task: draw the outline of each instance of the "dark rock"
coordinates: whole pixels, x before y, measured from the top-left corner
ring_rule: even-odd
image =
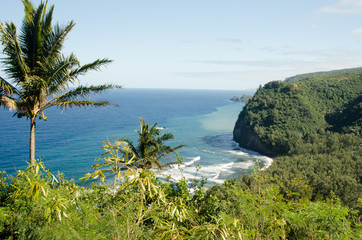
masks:
[[[236,102],[240,102],[240,98],[236,96],[235,96],[229,100],[232,100],[230,101]]]
[[[260,138],[257,135],[251,128],[248,123],[247,117],[245,115],[243,111],[240,114],[233,131],[233,140],[238,143],[240,147],[258,152],[264,155],[272,157],[276,155],[272,147],[262,142]]]
[[[242,102],[247,103],[252,97],[251,95],[245,94],[243,96],[239,98],[240,97],[234,96],[233,98],[229,99],[234,102]]]

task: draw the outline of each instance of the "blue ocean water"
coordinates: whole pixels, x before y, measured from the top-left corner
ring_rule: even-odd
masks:
[[[245,104],[228,101],[232,97],[251,92],[235,91],[150,89],[123,89],[111,91],[95,97],[101,99],[105,99],[120,106],[118,107],[94,108],[83,109],[75,108],[62,111],[55,108],[47,110],[48,119],[45,123],[42,119],[37,121],[36,143],[36,157],[42,159],[47,168],[51,169],[53,173],[62,172],[68,178],[74,178],[76,181],[86,173],[92,171],[91,165],[95,164],[95,159],[102,154],[102,143],[108,139],[126,137],[136,142],[137,136],[135,131],[139,126],[139,118],[142,117],[151,124],[157,122],[162,131],[174,133],[176,139],[166,143],[174,146],[183,144],[188,146],[178,151],[184,162],[182,166],[173,166],[166,172],[176,179],[183,177],[194,178],[197,163],[201,168],[196,177],[206,177],[209,183],[221,183],[226,179],[236,177],[241,174],[250,172],[255,168],[257,159],[262,167],[270,164],[271,159],[259,155],[239,148],[236,143],[232,141],[232,131],[238,115]],[[0,113],[0,169],[9,173],[25,168],[28,160],[29,136],[29,121],[12,117],[14,113],[1,108]]]

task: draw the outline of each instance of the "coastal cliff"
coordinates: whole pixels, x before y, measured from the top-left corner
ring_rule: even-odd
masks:
[[[246,111],[242,111],[239,116],[234,128],[233,133],[233,140],[240,144],[238,145],[241,147],[255,151],[268,156],[274,156],[275,154],[272,149],[272,147],[263,142],[262,141],[259,137],[253,130],[251,126],[247,116]]]
[[[274,156],[292,153],[298,151],[299,145],[305,141],[305,139],[314,134],[321,134],[327,131],[341,132],[346,133],[359,133],[360,129],[361,110],[360,103],[362,88],[362,77],[360,72],[354,73],[350,72],[346,73],[329,74],[325,76],[318,75],[314,77],[308,76],[308,78],[293,82],[272,81],[259,88],[251,100],[245,106],[239,115],[233,131],[233,138],[241,147],[259,152],[268,156]],[[345,118],[351,119],[351,121],[344,121]],[[350,117],[345,115],[349,113]]]

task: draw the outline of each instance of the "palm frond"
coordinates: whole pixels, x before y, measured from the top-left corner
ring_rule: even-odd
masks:
[[[34,12],[34,8],[32,11],[23,22],[21,29],[21,33],[19,37],[19,41],[23,52],[23,56],[25,61],[27,65],[32,71],[36,70],[37,65],[42,55],[43,48],[42,27],[42,17],[44,9],[44,5],[42,2]]]
[[[42,110],[52,106],[56,106],[62,108],[62,109],[76,107],[82,107],[86,108],[87,107],[94,106],[96,107],[101,106],[103,107],[113,105],[106,101],[98,101],[80,100],[78,101],[74,100],[66,101],[62,101],[58,100],[60,101],[55,101],[50,103],[43,108]]]
[[[156,158],[159,159],[165,156],[175,152],[177,150],[186,146],[187,145],[179,145],[175,147],[168,146],[166,145],[162,145],[162,147],[158,150],[157,154],[158,154]]]
[[[12,23],[7,23],[5,28],[0,21],[0,29],[2,44],[4,48],[3,51],[6,56],[3,61],[2,61],[5,67],[4,70],[7,75],[14,80],[17,85],[21,85],[22,82],[24,82],[28,74],[28,68],[22,56],[22,50],[19,43],[16,31],[16,26]]]
[[[40,95],[40,93],[44,93],[48,87],[46,80],[41,77],[34,75],[33,76],[29,76],[26,82],[23,83],[23,87],[25,94],[30,95]]]
[[[100,70],[101,67],[107,64],[112,62],[113,61],[106,58],[102,59],[98,59],[91,63],[87,64],[84,65],[72,71],[71,71],[70,75],[72,79],[77,79],[79,75],[80,76],[85,74],[89,71],[92,70],[96,70],[96,71]]]
[[[0,106],[4,106],[2,107],[7,108],[11,111],[13,110],[17,110],[18,108],[17,109],[17,104],[15,100],[13,98],[3,95],[0,93]]]
[[[160,132],[158,128],[157,129],[158,122],[157,122],[153,124],[149,131],[152,132],[154,132],[158,135],[160,135]]]
[[[42,32],[43,30],[43,36],[46,35],[52,31],[52,19],[54,8],[54,6],[51,6],[47,14],[46,12],[47,6],[47,2],[44,4],[46,4],[44,8],[42,22],[43,27]]]
[[[13,94],[14,93],[18,93],[17,89],[11,84],[1,77],[0,78],[0,94],[4,94],[8,96]]]
[[[50,94],[59,92],[67,87],[70,82],[71,84],[71,78],[69,74],[70,70],[79,65],[79,61],[78,60],[74,54],[69,55],[71,56],[66,57],[62,55],[57,57],[57,58],[55,62],[50,61],[46,61],[46,62],[41,64],[44,73],[43,74],[47,76],[47,80],[49,88],[47,93]]]
[[[44,46],[44,53],[45,61],[50,62],[54,62],[57,58],[63,46],[63,44],[68,34],[73,28],[75,25],[73,21],[71,21],[68,25],[64,27],[60,27],[58,23],[53,27],[52,31],[48,33],[45,35]],[[48,23],[44,23],[44,28],[46,28]]]
[[[22,0],[23,6],[24,4],[25,21],[31,21],[33,14],[35,10],[35,9],[32,3],[28,0]]]
[[[182,145],[179,145],[173,148],[175,150],[177,150],[184,147],[187,147],[187,145],[180,144]]]
[[[120,86],[115,85],[111,85],[103,84],[105,85],[100,85],[94,86],[92,85],[88,87],[84,86],[80,86],[73,90],[71,90],[64,94],[56,98],[59,99],[57,100],[64,101],[75,100],[79,100],[79,97],[83,97],[82,98],[86,97],[90,97],[91,94],[97,94],[103,92],[107,90],[112,89],[119,87]]]
[[[126,138],[122,138],[115,141],[116,146],[120,146],[120,151],[127,160],[131,160],[131,158],[133,162],[138,162],[139,160],[139,156],[135,146],[133,144],[130,140]]]
[[[164,141],[171,140],[175,138],[173,134],[171,133],[164,133],[159,139],[159,141],[163,142]]]

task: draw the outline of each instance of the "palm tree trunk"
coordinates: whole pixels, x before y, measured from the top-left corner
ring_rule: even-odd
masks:
[[[29,156],[30,164],[33,165],[35,164],[35,140],[36,122],[36,117],[34,116],[32,117],[31,117],[30,134],[30,141]]]

